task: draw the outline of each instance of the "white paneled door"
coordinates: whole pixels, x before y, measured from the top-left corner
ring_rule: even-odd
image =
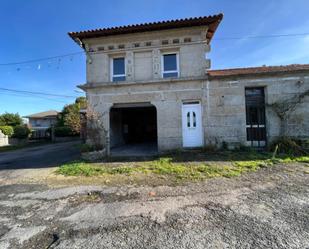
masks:
[[[183,147],[199,147],[203,146],[202,120],[201,115],[201,104],[199,103],[187,103],[189,104],[184,103],[182,106],[182,120],[183,142]]]

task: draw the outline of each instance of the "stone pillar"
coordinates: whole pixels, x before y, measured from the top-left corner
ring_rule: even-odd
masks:
[[[134,55],[132,51],[127,51],[126,54],[126,76],[128,81],[134,81]]]
[[[152,52],[153,68],[153,78],[156,79],[161,78],[161,54],[159,49],[154,49]]]

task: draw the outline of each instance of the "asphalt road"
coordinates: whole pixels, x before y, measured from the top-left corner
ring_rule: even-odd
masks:
[[[78,146],[79,141],[56,143],[37,146],[20,149],[13,151],[4,152],[0,152],[0,170],[24,169],[33,168],[41,168],[54,167],[62,163],[77,159],[79,158],[79,151]]]
[[[60,249],[76,248],[91,249],[96,248],[139,249],[143,248],[152,249],[169,248],[174,249],[193,248],[197,249],[214,248],[309,248],[309,183],[308,164],[285,164],[262,169],[256,172],[245,174],[240,177],[230,178],[215,178],[199,183],[194,183],[184,186],[170,187],[166,186],[152,187],[142,187],[126,186],[120,187],[82,186],[62,188],[49,188],[45,185],[6,185],[0,186],[0,249],[15,248],[55,248]]]

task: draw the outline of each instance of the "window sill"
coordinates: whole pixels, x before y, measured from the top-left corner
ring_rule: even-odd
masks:
[[[167,78],[163,78],[153,79],[145,81],[128,81],[108,82],[101,82],[91,83],[91,82],[81,85],[77,86],[80,88],[84,90],[88,89],[97,88],[107,87],[116,86],[122,86],[137,85],[141,85],[159,83],[169,83],[178,82],[197,81],[202,81],[207,80],[207,76],[197,76],[195,77],[191,77]]]

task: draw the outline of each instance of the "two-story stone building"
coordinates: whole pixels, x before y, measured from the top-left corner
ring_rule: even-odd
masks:
[[[108,135],[104,139],[108,153],[130,151],[129,144],[133,148],[147,148],[147,152],[161,151],[183,148],[201,147],[210,144],[220,145],[224,142],[233,146],[243,144],[263,147],[267,142],[280,134],[281,121],[274,112],[266,108],[267,103],[272,103],[283,97],[289,99],[296,94],[303,93],[308,89],[309,74],[309,66],[305,65],[300,66],[226,70],[210,70],[210,61],[207,56],[212,38],[223,17],[223,14],[213,16],[143,24],[68,33],[87,53],[87,82],[79,87],[86,91],[89,108],[102,115],[102,120]],[[308,98],[304,95],[298,109],[288,125],[290,134],[294,136],[308,136],[309,132]]]

